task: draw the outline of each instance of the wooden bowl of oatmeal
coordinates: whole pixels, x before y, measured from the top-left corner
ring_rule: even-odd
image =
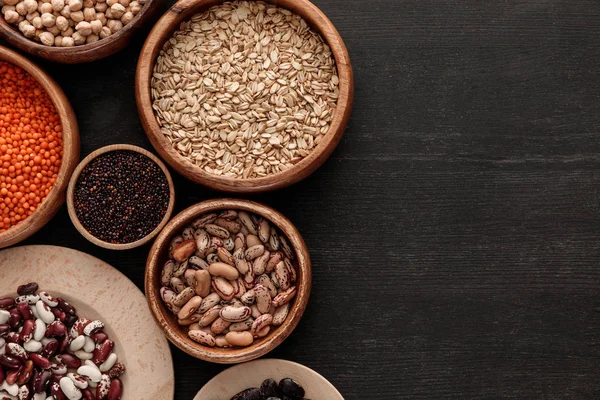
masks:
[[[150,33],[141,52],[136,75],[136,93],[138,112],[147,135],[158,153],[176,170],[190,180],[218,190],[241,193],[264,192],[289,186],[307,177],[326,161],[340,141],[350,118],[354,88],[353,74],[348,52],[342,39],[330,20],[309,0],[281,0],[224,2],[220,0],[180,0],[162,17]]]

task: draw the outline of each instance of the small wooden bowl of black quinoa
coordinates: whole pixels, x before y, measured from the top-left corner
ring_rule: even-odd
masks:
[[[137,146],[122,144],[103,147],[90,154],[76,168],[69,183],[67,198],[69,216],[78,231],[91,242],[101,247],[114,250],[126,250],[141,246],[155,237],[166,224],[172,215],[175,199],[173,182],[167,167],[153,154]]]

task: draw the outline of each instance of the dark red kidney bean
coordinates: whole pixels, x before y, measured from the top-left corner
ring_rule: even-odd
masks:
[[[3,366],[0,366],[0,386],[3,383],[5,378],[5,374]]]
[[[61,374],[52,374],[52,376],[50,378],[50,382],[51,384],[55,382],[58,383],[59,383],[62,378],[66,376],[67,375]]]
[[[56,400],[68,400],[68,399],[64,394],[60,388],[60,386],[58,382],[52,382],[50,386],[51,393],[53,394]]]
[[[56,354],[58,350],[59,346],[59,342],[57,340],[53,339],[47,343],[42,349],[40,353],[40,355],[46,358],[50,358]]]
[[[32,283],[25,284],[18,287],[17,292],[19,296],[27,295],[31,295],[36,293],[38,289],[38,284],[34,282],[30,282]]]
[[[11,328],[9,324],[0,324],[0,337],[3,337],[7,335],[11,330]]]
[[[6,374],[5,380],[7,384],[11,385],[16,383],[18,379],[22,369],[20,366],[20,368],[9,370]]]
[[[63,299],[62,298],[58,298],[58,308],[65,312],[66,314],[73,315],[76,313],[76,309],[69,303]]]
[[[91,337],[94,341],[95,343],[100,344],[107,340],[108,339],[108,335],[107,334],[103,332],[99,332],[92,335]]]
[[[123,387],[122,382],[118,379],[114,379],[111,383],[111,384],[108,396],[107,395],[107,400],[120,400],[123,393]]]
[[[32,339],[33,335],[33,332],[35,328],[35,321],[31,319],[24,321],[22,332],[21,330],[20,337],[21,341],[26,343],[27,342]]]
[[[76,369],[80,367],[81,365],[81,360],[69,354],[60,354],[55,357],[56,360],[71,369]]]
[[[29,356],[32,362],[38,367],[44,370],[48,369],[51,367],[51,363],[49,359],[35,353],[30,353]]]
[[[61,310],[57,308],[51,308],[51,312],[54,314],[57,319],[63,322],[65,321],[66,317],[66,313]]]
[[[109,377],[113,379],[120,377],[125,371],[125,367],[123,363],[117,362],[110,370],[108,373]]]
[[[16,332],[10,332],[6,335],[5,339],[7,343],[14,343],[21,344],[22,342],[22,341],[19,334]]]
[[[35,393],[45,392],[50,378],[52,376],[51,372],[46,370],[42,371],[35,370],[33,378],[33,388]]]
[[[7,298],[1,298],[0,301],[0,309],[2,309],[6,310],[11,308],[15,305],[15,301],[14,298],[10,297],[5,297]]]
[[[13,308],[15,309],[10,310],[10,314],[8,323],[12,329],[17,329],[21,322],[23,318],[21,314],[17,308]]]
[[[28,383],[31,378],[32,377],[34,364],[32,360],[27,360],[19,377],[16,383],[20,386],[24,385],[24,384]]]
[[[10,369],[15,369],[21,367],[22,363],[19,359],[5,354],[1,355],[0,356],[0,364]]]
[[[96,400],[96,396],[88,389],[82,389],[81,392],[83,396],[83,399],[88,400]]]
[[[67,315],[64,322],[69,328],[72,327],[75,322],[79,319],[77,315],[73,314],[74,315]]]
[[[106,341],[96,347],[93,353],[92,362],[98,365],[104,362],[108,357],[112,351],[114,346],[114,342],[110,340],[106,340]]]
[[[69,335],[67,334],[60,339],[59,344],[59,352],[62,353],[68,348],[69,344]]]
[[[45,336],[49,338],[52,337],[62,337],[66,335],[67,333],[67,329],[65,325],[60,321],[54,321],[48,326],[46,331]]]
[[[20,314],[24,320],[33,319],[34,319],[34,316],[28,303],[20,303],[17,305],[17,309]]]

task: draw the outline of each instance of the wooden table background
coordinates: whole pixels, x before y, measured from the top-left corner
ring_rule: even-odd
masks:
[[[313,293],[306,315],[293,335],[269,356],[301,362],[323,374],[349,399],[597,399],[600,395],[600,298],[599,243],[600,123],[600,3],[595,0],[314,0],[338,28],[349,49],[356,78],[356,98],[352,120],[342,143],[329,161],[309,179],[286,190],[253,198],[278,208],[296,224],[309,245],[314,265]],[[137,116],[134,94],[134,72],[144,33],[126,51],[102,61],[80,67],[43,64],[71,99],[81,127],[82,157],[105,144],[128,143],[150,148]],[[75,248],[94,255],[114,265],[142,288],[147,246],[133,251],[113,252],[94,247],[75,231],[64,206],[56,218],[25,244],[52,244]],[[176,375],[176,399],[191,399],[199,388],[225,367],[198,361],[173,348]],[[198,201],[219,196],[176,176],[177,212]]]

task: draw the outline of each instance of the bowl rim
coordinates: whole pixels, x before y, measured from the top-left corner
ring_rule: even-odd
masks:
[[[8,23],[0,13],[0,36],[13,45],[21,50],[30,54],[36,56],[55,62],[74,63],[80,63],[91,62],[106,57],[119,51],[126,47],[131,37],[135,32],[145,21],[153,16],[164,2],[166,0],[147,0],[138,14],[127,24],[122,29],[106,38],[93,43],[70,47],[64,47],[46,46],[23,36],[16,26]],[[63,61],[58,60],[61,57],[69,60]]]
[[[60,117],[62,128],[63,152],[61,164],[56,180],[46,198],[29,217],[0,234],[0,249],[17,243],[31,236],[48,223],[61,207],[65,200],[68,183],[79,159],[80,153],[80,142],[78,125],[74,111],[67,97],[56,81],[51,78],[45,71],[25,57],[6,47],[0,45],[0,61],[4,61],[19,67],[33,77],[47,93]]]
[[[175,201],[175,190],[172,178],[168,169],[162,161],[156,156],[150,152],[138,146],[126,144],[116,144],[102,147],[91,153],[80,162],[77,166],[71,177],[67,190],[67,204],[69,217],[75,227],[87,240],[96,245],[111,250],[126,250],[138,247],[147,243],[155,237],[160,232],[170,219],[174,209]],[[119,244],[110,243],[102,240],[94,236],[84,228],[77,216],[74,205],[74,193],[76,184],[82,171],[91,161],[104,154],[115,151],[131,151],[139,153],[149,158],[159,166],[165,175],[169,185],[170,194],[168,207],[166,212],[159,225],[151,232],[146,236],[134,242]]]
[[[301,16],[314,30],[318,32],[330,48],[335,59],[340,83],[338,100],[329,131],[311,153],[289,169],[260,178],[241,179],[216,175],[207,172],[185,158],[172,146],[162,133],[153,110],[150,85],[153,68],[157,57],[165,42],[178,27],[180,22],[188,19],[193,15],[214,5],[220,4],[230,0],[180,0],[167,11],[156,24],[148,36],[141,51],[136,72],[136,98],[138,110],[145,132],[155,149],[167,163],[186,178],[214,189],[232,193],[255,193],[279,189],[293,184],[307,177],[319,168],[330,156],[341,140],[349,121],[354,97],[354,85],[353,72],[348,51],[343,40],[333,24],[321,10],[308,0],[262,0],[268,3],[290,10]]]
[[[290,220],[274,209],[263,204],[248,200],[228,198],[218,198],[200,202],[187,208],[175,216],[165,227],[155,241],[148,255],[144,279],[145,291],[149,307],[155,319],[171,343],[186,353],[196,358],[215,363],[224,364],[235,364],[253,360],[267,354],[281,344],[296,328],[306,309],[310,296],[312,281],[312,270],[310,257],[308,249],[300,233]],[[165,306],[160,296],[160,276],[164,259],[164,254],[170,243],[171,238],[177,234],[182,228],[200,215],[225,209],[231,209],[248,211],[266,218],[284,233],[296,253],[298,264],[299,276],[297,284],[297,293],[285,322],[263,338],[244,348],[228,348],[224,349],[207,347],[194,342],[178,327],[174,329],[170,325],[177,325],[172,315]]]

